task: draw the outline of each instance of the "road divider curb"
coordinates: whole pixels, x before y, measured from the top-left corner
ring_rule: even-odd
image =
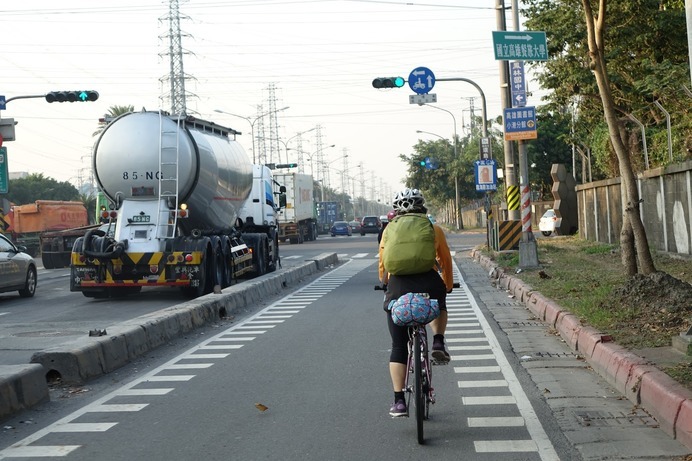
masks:
[[[212,322],[232,316],[270,296],[278,294],[288,286],[294,285],[307,277],[338,263],[336,253],[323,253],[297,266],[242,282],[226,288],[217,294],[213,293],[114,325],[94,326],[107,331],[104,336],[86,336],[49,349],[37,352],[31,358],[31,364],[24,365],[0,366],[0,419],[49,400],[47,376],[59,377],[62,383],[78,384],[114,371],[146,353],[185,333]]]
[[[586,360],[598,374],[631,402],[642,407],[656,419],[663,431],[692,450],[692,392],[646,360],[613,342],[611,337],[591,327],[582,325],[578,318],[548,298],[535,291],[521,280],[506,273],[487,256],[483,255],[477,248],[471,251],[472,258],[489,272],[489,277],[495,280],[498,288],[505,289],[512,296],[526,305],[535,316],[556,329],[569,346]]]
[[[41,365],[35,364],[28,364],[24,365],[0,365],[0,420],[22,410],[49,400],[48,386],[46,382],[44,369]]]

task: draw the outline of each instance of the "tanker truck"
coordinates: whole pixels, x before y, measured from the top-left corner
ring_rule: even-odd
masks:
[[[85,297],[102,298],[137,292],[144,287],[167,286],[180,288],[187,296],[196,297],[230,285],[242,277],[258,276],[276,270],[279,261],[275,217],[252,213],[252,201],[248,202],[253,185],[253,166],[235,136],[241,134],[233,129],[184,115],[170,115],[164,112],[143,111],[121,115],[105,126],[93,147],[92,168],[99,187],[108,200],[110,228],[90,230],[75,242],[71,256],[70,290],[82,292]],[[265,187],[266,180],[255,181],[257,187]],[[269,208],[275,209],[273,194]],[[270,201],[268,197],[257,204]]]

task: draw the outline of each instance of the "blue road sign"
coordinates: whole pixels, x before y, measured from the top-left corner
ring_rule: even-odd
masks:
[[[546,33],[542,31],[492,31],[495,56],[495,60],[518,60],[543,61],[548,59]]]
[[[496,162],[492,159],[486,159],[484,160],[475,160],[475,170],[474,168],[476,191],[493,191],[497,190],[497,181]]]
[[[510,141],[532,139],[537,139],[537,127],[536,122],[535,107],[530,106],[521,108],[504,108],[504,137],[505,141]]]
[[[6,110],[6,96],[2,95],[0,95],[0,110]]]
[[[7,153],[7,147],[0,147],[0,194],[8,194],[9,178],[8,170]]]
[[[512,101],[512,107],[526,107],[526,90],[524,66],[523,61],[514,61],[509,64],[511,97]]]
[[[419,67],[410,72],[408,80],[410,88],[417,94],[426,94],[434,88],[435,80],[434,73],[429,69],[425,67]]]

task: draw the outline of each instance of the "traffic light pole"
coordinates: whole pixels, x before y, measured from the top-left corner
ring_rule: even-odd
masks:
[[[485,95],[481,87],[475,82],[469,79],[460,77],[455,78],[438,78],[437,81],[462,81],[471,84],[477,89],[481,97],[482,105],[482,134],[483,138],[488,138],[487,117],[487,107]],[[456,210],[457,228],[462,227],[463,228],[462,218],[460,217],[461,212],[459,200],[460,200],[458,189],[458,179],[455,180],[456,190]],[[490,202],[489,192],[486,192],[485,197],[486,216],[489,216]],[[488,228],[487,232],[488,240],[488,248],[489,246],[489,237],[490,221],[488,221]],[[458,223],[462,223],[461,227]],[[458,173],[455,177],[458,178]]]

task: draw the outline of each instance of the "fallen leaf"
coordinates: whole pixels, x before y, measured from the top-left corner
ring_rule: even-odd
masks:
[[[264,412],[268,410],[268,407],[261,403],[255,403],[255,407],[262,412]]]

